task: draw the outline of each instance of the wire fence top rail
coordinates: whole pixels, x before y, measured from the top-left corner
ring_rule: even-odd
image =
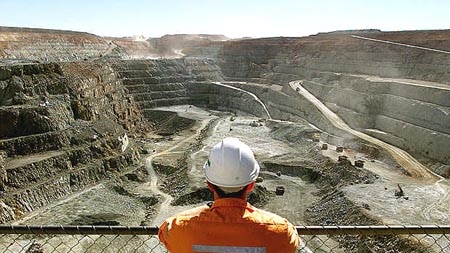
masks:
[[[60,225],[56,226],[48,225],[0,225],[0,234],[43,234],[62,235],[66,234],[73,235],[152,235],[158,235],[158,227],[150,226],[90,226],[86,225],[80,226],[66,226]],[[386,225],[384,226],[296,226],[299,235],[342,235],[346,234],[373,235],[412,234],[450,234],[450,225]]]
[[[123,253],[127,252],[140,253],[169,253],[157,237],[158,227],[152,226],[114,226],[82,225],[78,226],[70,225],[59,225],[55,226],[47,225],[0,225],[0,253],[105,253]],[[296,253],[313,253],[328,252],[332,253],[355,252],[375,252],[386,253],[390,252],[407,253],[450,253],[450,225],[378,225],[376,226],[296,226],[300,239],[300,244]]]

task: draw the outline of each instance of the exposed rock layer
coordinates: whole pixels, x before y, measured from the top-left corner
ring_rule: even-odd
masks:
[[[90,185],[126,172],[130,166],[137,164],[139,155],[126,135],[137,134],[136,130],[144,123],[133,98],[128,96],[117,76],[108,64],[90,63],[63,63],[59,64],[39,64],[14,66],[1,68],[0,92],[1,96],[0,125],[1,132],[0,147],[2,157],[1,180],[2,192],[0,203],[0,222],[2,223],[19,218],[25,213],[48,204],[71,193],[77,192]]]
[[[185,53],[202,59],[187,58],[168,60],[115,60],[115,58],[133,58],[134,53],[159,51],[157,43],[108,39],[84,33],[32,29],[0,28],[0,35],[0,85],[0,189],[2,193],[0,201],[0,223],[19,218],[24,214],[84,188],[133,169],[138,160],[133,141],[127,139],[159,124],[170,124],[170,117],[165,121],[158,120],[158,113],[151,110],[160,106],[191,104],[222,110],[239,111],[263,117],[267,116],[259,103],[247,93],[217,84],[225,79],[247,81],[227,84],[256,94],[264,102],[273,118],[292,121],[308,121],[332,138],[336,142],[352,137],[335,128],[313,105],[287,85],[287,81],[301,79],[305,87],[351,126],[430,160],[433,169],[443,175],[449,175],[450,153],[449,88],[450,59],[446,53],[371,41],[353,37],[354,33],[324,34],[302,38],[272,38],[242,41],[187,43],[169,42]],[[360,36],[442,50],[449,49],[449,31],[385,33],[371,31]],[[406,78],[438,82],[443,89],[426,86],[411,86],[400,80],[384,80],[367,78],[361,74],[395,78]],[[53,62],[45,64],[22,64],[30,61]],[[30,38],[37,43],[26,43]],[[183,121],[187,126],[193,122]],[[78,61],[63,63],[58,61]]]
[[[323,34],[302,38],[273,38],[231,42],[224,45],[223,50],[219,56],[222,60],[220,65],[226,79],[253,81],[285,85],[291,80],[304,80],[305,87],[354,128],[359,129],[384,141],[401,147],[411,152],[443,164],[438,171],[442,174],[448,173],[450,161],[449,108],[450,95],[449,74],[450,59],[448,53],[434,51],[430,49],[449,51],[448,39],[450,35],[448,31],[416,31],[414,32],[399,32],[337,33]],[[355,33],[358,36],[423,47],[419,48],[366,40],[354,37]],[[416,79],[420,81],[373,78],[372,76]],[[354,76],[363,74],[368,76]]]

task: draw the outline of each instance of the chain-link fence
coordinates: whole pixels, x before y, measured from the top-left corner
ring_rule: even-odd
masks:
[[[150,252],[154,253],[167,252],[156,236],[158,229],[154,227],[96,226],[0,226],[0,253],[14,253],[18,252],[31,253],[63,253],[87,252],[91,253],[136,252]],[[450,226],[296,226],[302,242],[297,252],[437,252],[450,252]]]

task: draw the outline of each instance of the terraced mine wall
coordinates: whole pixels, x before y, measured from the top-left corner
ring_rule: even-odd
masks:
[[[448,108],[447,101],[448,93],[442,92],[436,96],[431,89],[385,82],[375,83],[356,77],[326,73],[318,73],[314,81],[304,81],[304,86],[325,103],[330,108],[337,113],[351,126],[383,140],[443,164],[434,166],[438,173],[445,174],[448,158],[448,118],[445,113]],[[189,104],[222,110],[241,111],[261,117],[266,117],[261,105],[246,93],[215,84],[214,81],[221,81],[221,72],[213,62],[207,60],[179,59],[177,60],[143,60],[118,62],[115,68],[118,69],[125,85],[149,120],[154,116],[152,109],[161,106]],[[327,134],[328,141],[338,144],[354,137],[334,127],[311,103],[289,88],[277,85],[262,85],[235,82],[226,84],[255,93],[266,105],[273,118],[298,122],[306,120]],[[330,85],[320,84],[319,80],[326,80]],[[429,96],[418,95],[428,92]],[[421,139],[414,137],[421,135]]]
[[[116,63],[115,68],[120,74],[125,86],[134,97],[146,117],[151,121],[155,114],[152,110],[157,107],[174,105],[189,104],[212,109],[244,112],[250,114],[264,118],[268,117],[261,104],[253,97],[245,92],[218,84],[222,79],[222,73],[213,60],[177,59],[175,60],[151,60],[121,61]],[[226,85],[250,91],[258,96],[266,105],[273,118],[285,120],[301,121],[308,125],[305,119],[329,133],[335,136],[345,136],[345,133],[333,127],[312,104],[294,92],[289,95],[282,92],[280,86],[269,87],[259,85],[232,83],[227,83]]]
[[[292,80],[302,80],[305,87],[352,127],[382,140],[400,147],[427,160],[429,165],[437,172],[448,176],[450,169],[450,137],[449,132],[450,94],[448,89],[440,89],[429,87],[404,84],[401,80],[371,81],[359,75],[366,75],[393,78],[403,78],[439,82],[449,87],[450,59],[449,54],[416,48],[371,41],[352,37],[353,33],[324,34],[302,38],[277,38],[229,42],[222,49],[220,65],[226,79],[282,85],[285,92],[289,93],[287,83]],[[446,32],[439,34],[431,32],[422,32],[427,39],[422,38],[420,33],[386,33],[377,32],[355,35],[393,41],[399,43],[409,44],[417,42],[417,46],[438,49],[449,49],[449,43],[442,39]],[[252,89],[244,86],[240,86],[245,89]]]
[[[354,74],[376,75],[384,77],[407,78],[448,83],[450,70],[449,57],[443,54],[354,38],[349,34],[326,34],[302,38],[275,38],[214,43],[213,50],[207,50],[207,56],[215,59],[193,58],[150,60],[107,60],[99,54],[111,56],[127,54],[99,37],[82,33],[62,32],[59,40],[58,31],[43,31],[2,28],[0,44],[0,119],[0,224],[17,219],[25,214],[92,185],[125,174],[137,168],[139,155],[131,137],[136,136],[143,132],[156,129],[155,108],[161,106],[191,104],[220,110],[241,111],[265,118],[261,105],[247,93],[217,84],[225,80],[243,80],[249,83],[226,83],[253,92],[264,102],[273,118],[305,122],[304,119],[323,131],[340,138],[352,138],[336,128],[310,103],[287,85],[288,81],[301,79],[305,87],[353,127],[388,142],[430,159],[429,165],[440,174],[449,173],[449,108],[450,94],[444,90],[406,85],[399,81],[370,81]],[[441,49],[449,43],[430,34],[426,40],[419,40],[420,46]],[[409,43],[415,38],[384,33],[372,33],[363,35]],[[23,63],[33,61],[73,61],[77,62],[38,64]],[[31,36],[39,43],[24,43]],[[10,60],[21,65],[7,65]],[[194,50],[198,55],[203,50]]]
[[[111,55],[120,56],[120,51],[115,51],[116,45],[110,41],[89,33],[68,31],[27,28],[4,27],[0,27],[0,63],[37,62],[72,61],[81,61],[100,58],[106,55]]]
[[[341,116],[348,124],[354,128],[363,130],[368,134],[399,147],[438,161],[444,164],[450,164],[450,119],[450,90],[440,90],[435,88],[416,86],[393,82],[385,82],[381,81],[373,82],[360,77],[344,76],[337,75],[334,84],[323,84],[306,80],[303,85],[330,108]]]
[[[110,179],[135,169],[139,159],[139,154],[132,140],[127,137],[139,134],[136,130],[145,123],[132,97],[128,96],[116,74],[108,64],[79,62],[80,63],[65,63],[18,65],[9,67],[0,67],[0,158],[0,224],[20,218],[25,214],[55,201],[72,193],[80,191],[103,180]]]
[[[291,75],[310,78],[319,72],[331,72],[361,74],[395,78],[405,78],[439,82],[450,84],[450,59],[448,53],[428,50],[362,39],[354,36],[370,38],[450,52],[450,44],[445,37],[450,35],[450,31],[439,31],[431,32],[415,31],[410,33],[406,32],[337,33],[321,34],[314,36],[296,38],[280,37],[226,42],[219,56],[221,68],[226,78],[257,78],[273,80]]]
[[[221,70],[212,62],[207,60],[179,59],[177,60],[148,60],[105,62],[83,62],[19,65],[1,68],[0,132],[1,176],[0,223],[18,219],[25,214],[92,185],[127,173],[137,168],[139,155],[131,137],[137,135],[149,125],[157,131],[158,117],[152,109],[159,106],[182,104],[192,104],[220,110],[242,111],[263,117],[267,116],[259,103],[246,93],[213,83],[222,80]],[[143,117],[147,117],[150,125]],[[186,121],[186,125],[194,122]]]
[[[323,115],[313,104],[295,91],[279,85],[264,85],[252,83],[234,82],[227,83],[227,84],[250,92],[254,94],[262,100],[266,105],[272,117],[276,119],[302,123],[306,125],[311,125],[323,133],[322,138],[327,141],[341,145],[344,141],[355,138],[345,132],[337,128],[327,119]]]
[[[196,105],[213,109],[236,111],[243,111],[252,114],[262,116],[265,114],[260,104],[248,94],[215,84],[213,82],[223,81],[221,72],[215,63],[209,60],[189,59],[175,59],[173,60],[148,60],[126,61],[116,62],[115,69],[119,72],[125,86],[134,97],[145,115],[151,120],[153,114],[150,110],[156,107],[186,104]]]

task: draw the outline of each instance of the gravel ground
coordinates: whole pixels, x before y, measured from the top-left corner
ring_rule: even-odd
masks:
[[[134,176],[106,184],[98,185],[32,213],[17,223],[32,224],[86,224],[137,225],[149,222],[157,224],[163,219],[188,208],[204,204],[208,198],[202,168],[211,147],[225,137],[232,136],[240,139],[251,147],[262,167],[261,176],[265,179],[259,185],[257,205],[266,210],[274,212],[285,217],[296,225],[363,225],[386,224],[448,224],[450,203],[448,179],[435,182],[410,178],[394,167],[392,162],[367,156],[354,150],[344,150],[351,163],[336,163],[337,156],[342,154],[335,151],[335,147],[330,144],[328,150],[320,150],[322,143],[315,140],[314,134],[315,130],[303,125],[286,122],[270,122],[248,115],[234,115],[220,112],[208,111],[192,106],[180,106],[163,109],[178,112],[179,116],[186,117],[205,122],[215,119],[204,139],[197,137],[177,148],[167,157],[177,157],[177,154],[189,154],[184,162],[187,166],[185,182],[189,184],[176,193],[175,200],[158,214],[158,220],[152,220],[153,213],[158,210],[156,202],[160,203],[164,202],[164,196],[158,195],[147,187],[149,178],[143,173]],[[171,137],[151,140],[142,140],[148,152],[159,152],[180,144],[184,140],[195,135],[195,129],[183,131]],[[355,159],[365,159],[366,163],[363,169],[351,166]],[[286,190],[283,196],[275,196],[275,188],[282,185]],[[399,198],[394,195],[399,183],[406,195]],[[341,239],[337,238],[325,238],[329,244],[334,245]],[[348,246],[351,253],[359,249]],[[203,144],[198,148],[193,147],[199,142]],[[177,164],[169,160],[167,164]],[[371,245],[379,245],[369,240]],[[198,131],[199,124],[194,124]]]

